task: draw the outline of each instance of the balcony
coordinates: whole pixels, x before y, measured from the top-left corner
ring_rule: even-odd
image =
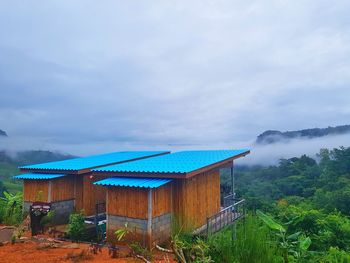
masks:
[[[224,205],[218,213],[212,216],[207,218],[207,223],[193,232],[193,234],[203,236],[208,236],[226,227],[235,223],[239,220],[245,217],[246,213],[245,208],[245,199],[235,199],[233,194],[228,196],[224,197]]]

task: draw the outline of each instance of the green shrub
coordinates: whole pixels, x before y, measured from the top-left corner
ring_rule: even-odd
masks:
[[[172,250],[174,251],[176,259],[180,262],[193,263],[209,263],[213,262],[209,253],[209,245],[202,239],[198,237],[196,238],[188,232],[180,232],[172,236]]]
[[[134,242],[130,244],[130,247],[135,255],[143,256],[144,258],[148,260],[152,260],[153,256],[152,257],[152,252],[146,248],[142,246],[139,242]]]
[[[313,262],[328,263],[350,263],[350,254],[342,250],[340,250],[337,248],[331,247],[328,252],[327,251],[324,255],[317,257],[316,256],[313,260]]]
[[[83,239],[85,232],[85,228],[84,217],[82,213],[72,213],[69,218],[68,233],[69,237],[74,241],[78,241]]]
[[[0,219],[4,224],[11,225],[19,225],[22,221],[23,217],[22,212],[22,203],[23,197],[21,192],[17,192],[16,194],[12,194],[5,191],[6,192],[3,192],[4,197],[0,197]]]
[[[55,215],[55,212],[53,211],[49,211],[48,214],[41,218],[40,223],[41,226],[46,227],[50,226],[52,223],[52,221]]]

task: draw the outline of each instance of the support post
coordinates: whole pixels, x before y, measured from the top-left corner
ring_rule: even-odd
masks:
[[[78,177],[74,176],[74,209],[76,209],[76,198],[77,192],[76,194],[77,190],[76,192],[77,181],[77,178]]]
[[[233,164],[234,165],[232,161],[231,172],[231,195],[232,193],[234,199],[235,195],[234,197],[235,194],[234,187],[234,168]]]
[[[206,228],[207,232],[207,236],[206,234],[207,239],[209,239],[210,229],[209,230],[210,224],[210,220],[208,216],[207,219],[207,230]]]
[[[106,238],[105,236],[106,240],[108,236],[109,225],[108,206],[109,193],[109,189],[107,186],[106,193]]]
[[[52,199],[52,182],[53,181],[49,180],[48,191],[48,203],[51,203]]]
[[[152,247],[152,206],[153,202],[152,197],[152,190],[153,189],[149,188],[148,193],[148,212],[147,229],[147,234],[148,246],[150,250]]]

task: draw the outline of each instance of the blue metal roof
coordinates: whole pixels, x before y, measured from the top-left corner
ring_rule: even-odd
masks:
[[[114,178],[109,178],[99,181],[95,182],[94,184],[98,185],[109,186],[116,186],[129,187],[150,188],[157,188],[172,181],[172,179],[152,178],[148,178],[128,177],[112,177]]]
[[[18,168],[33,170],[37,169],[54,170],[69,170],[76,171],[115,163],[129,161],[140,158],[153,156],[156,155],[170,153],[166,151],[126,151],[124,152],[117,152],[105,154],[91,156],[87,157],[77,158],[60,161],[50,162],[38,164],[22,166]]]
[[[184,151],[150,158],[131,162],[107,166],[99,168],[93,169],[93,171],[104,172],[127,172],[134,173],[132,172],[145,173],[186,173],[229,159],[245,153],[248,154],[250,150],[244,149],[240,149],[238,150],[214,150],[192,151]]]
[[[33,173],[29,173],[25,174],[21,174],[16,176],[13,176],[14,179],[27,179],[42,180],[46,180],[58,178],[63,177],[68,175],[64,174],[55,174]]]

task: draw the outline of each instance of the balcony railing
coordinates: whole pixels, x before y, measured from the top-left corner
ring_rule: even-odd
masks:
[[[211,217],[207,218],[207,224],[194,231],[194,234],[208,236],[228,226],[233,224],[240,219],[244,217],[246,213],[245,208],[245,200],[243,199],[239,200],[231,197],[232,198],[226,198],[228,205],[231,201],[231,205],[226,206],[219,212]]]

